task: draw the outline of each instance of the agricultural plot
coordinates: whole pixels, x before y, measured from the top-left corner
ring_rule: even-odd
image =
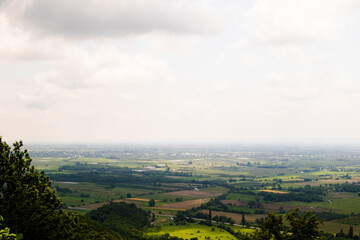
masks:
[[[196,238],[203,240],[208,239],[209,236],[211,240],[212,239],[217,239],[236,240],[236,238],[229,233],[224,230],[215,227],[211,227],[197,224],[194,224],[190,225],[185,225],[175,226],[165,225],[161,226],[161,230],[157,232],[149,232],[148,235],[163,235],[167,233],[171,236],[176,237],[187,239]]]
[[[166,193],[166,194],[171,195],[183,196],[187,197],[206,198],[219,196],[227,192],[228,190],[228,189],[221,187],[214,187],[210,188],[198,189],[196,188],[191,190],[179,191]]]
[[[227,212],[216,211],[212,211],[212,216],[225,216],[234,220],[236,224],[241,224],[242,218],[242,214],[231,213]],[[245,219],[247,223],[250,222],[255,222],[257,218],[258,219],[263,218],[267,216],[267,214],[244,214]],[[206,210],[201,211],[204,213],[208,213],[208,211]]]
[[[205,203],[206,203],[211,199],[209,198],[205,198],[207,199],[202,199],[190,200],[174,203],[173,203],[162,205],[159,207],[153,207],[153,209],[166,210],[175,210],[182,211],[193,208],[198,207]]]

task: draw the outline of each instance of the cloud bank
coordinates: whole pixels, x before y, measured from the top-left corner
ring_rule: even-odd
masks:
[[[22,139],[29,141],[145,142],[265,142],[269,143],[310,142],[360,143],[360,94],[360,70],[358,66],[360,59],[360,34],[357,30],[360,26],[360,4],[354,0],[299,1],[285,0],[268,1],[264,0],[234,1],[209,0],[181,1],[150,0],[92,1],[2,0],[0,6],[0,135],[11,140]]]

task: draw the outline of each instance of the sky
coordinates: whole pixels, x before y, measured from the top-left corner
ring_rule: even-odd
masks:
[[[68,143],[72,142],[97,143],[269,143],[284,144],[313,143],[360,144],[360,0],[346,0],[176,0],[0,0],[0,136],[7,141],[22,140],[28,143]]]

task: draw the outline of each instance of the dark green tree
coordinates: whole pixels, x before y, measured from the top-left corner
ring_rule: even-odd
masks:
[[[319,224],[323,222],[322,220],[318,220],[315,214],[314,214],[310,211],[301,214],[299,208],[296,208],[296,209],[286,214],[286,218],[289,222],[290,223],[290,227],[287,232],[291,233],[288,239],[293,240],[301,239],[304,240],[320,239],[322,238],[324,234],[323,232],[319,230]]]
[[[350,238],[353,238],[354,237],[353,226],[350,225],[349,230],[348,236],[346,237]]]
[[[61,200],[56,194],[55,190],[51,188],[51,183],[43,171],[39,173],[31,164],[31,159],[26,149],[21,151],[22,142],[15,142],[12,148],[4,142],[3,142],[0,136],[0,213],[5,219],[4,224],[16,233],[22,233],[25,239],[39,239],[39,235],[43,239],[69,239],[72,228],[76,226],[77,219],[74,214],[67,213],[61,210]]]
[[[300,213],[298,207],[296,210],[290,211],[286,214],[286,219],[291,226],[284,230],[283,217],[275,215],[275,213],[270,213],[266,221],[262,224],[261,229],[252,234],[242,235],[239,236],[238,239],[245,240],[268,240],[272,239],[281,240],[305,240],[324,239],[324,233],[318,229],[319,225],[322,221],[317,219],[316,215],[313,214],[309,211],[305,213]]]
[[[245,225],[245,216],[243,212],[242,214],[242,218],[241,223],[244,228]]]
[[[149,204],[148,202],[149,207],[154,207],[155,205],[155,201],[156,200],[153,199],[149,200]]]

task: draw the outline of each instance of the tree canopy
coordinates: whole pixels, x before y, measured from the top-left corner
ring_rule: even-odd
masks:
[[[21,151],[22,142],[15,142],[12,148],[0,139],[0,213],[4,218],[4,222],[14,233],[22,233],[25,239],[39,239],[39,235],[43,239],[68,239],[70,235],[70,231],[77,223],[77,218],[75,214],[64,212],[61,208],[62,203],[60,199],[56,194],[55,190],[51,188],[51,183],[49,179],[42,170],[40,173],[31,164],[31,159],[26,149]]]
[[[324,233],[319,230],[319,224],[323,222],[317,219],[316,215],[309,211],[305,213],[300,212],[299,208],[288,212],[285,216],[286,220],[288,221],[290,226],[286,227],[283,223],[283,216],[278,214],[278,216],[273,213],[269,213],[267,220],[262,224],[261,229],[251,234],[239,236],[239,240],[268,240],[272,239],[281,240],[305,240],[324,239]]]
[[[135,204],[128,204],[124,202],[120,202],[116,203],[112,202],[101,207],[96,210],[91,211],[86,215],[91,219],[96,221],[102,224],[119,233],[126,239],[142,239],[143,234],[142,229],[149,224],[149,215],[150,214],[139,208],[137,208]]]

